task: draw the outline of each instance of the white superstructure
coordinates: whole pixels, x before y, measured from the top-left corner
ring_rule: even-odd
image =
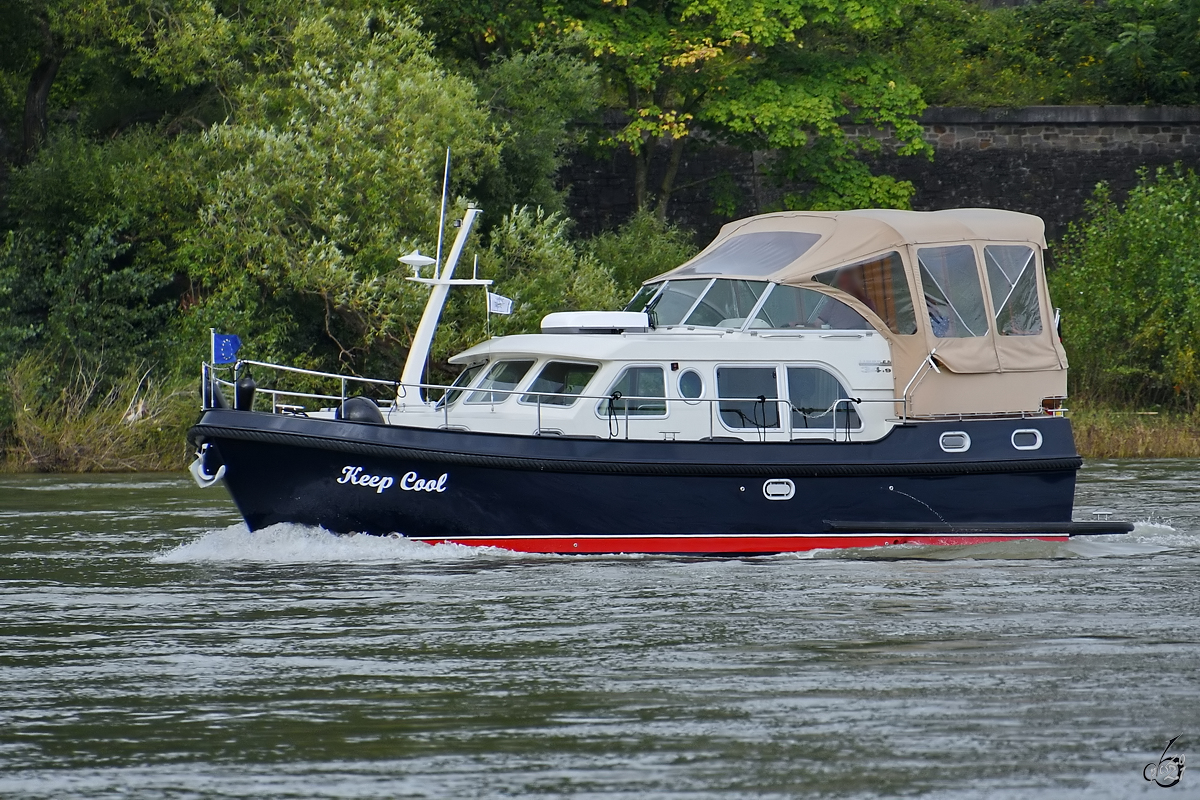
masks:
[[[911,418],[1040,415],[1057,409],[1066,388],[1066,358],[1058,339],[1043,270],[1044,234],[1040,218],[981,208],[922,213],[880,210],[773,213],[726,225],[714,242],[687,263],[647,282],[623,311],[565,311],[546,315],[540,333],[499,337],[478,344],[450,359],[464,369],[451,388],[426,386],[419,380],[449,286],[487,284],[477,279],[453,279],[453,271],[477,211],[469,209],[447,261],[426,280],[432,293],[393,402],[381,404],[385,424],[503,434],[698,441],[877,441]],[[330,417],[335,408],[306,413]]]

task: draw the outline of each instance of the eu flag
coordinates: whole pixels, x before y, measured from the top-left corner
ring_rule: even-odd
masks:
[[[227,334],[219,334],[213,333],[213,364],[226,364],[235,362],[237,353],[241,345],[240,339],[237,335]]]

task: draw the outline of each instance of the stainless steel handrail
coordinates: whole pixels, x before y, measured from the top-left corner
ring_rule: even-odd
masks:
[[[402,398],[408,395],[402,391],[407,387],[419,390],[442,391],[441,400],[433,404],[422,400],[418,405],[436,409],[441,406],[444,427],[450,427],[450,409],[459,401],[442,402],[450,391],[458,392],[460,396],[473,392],[504,395],[504,402],[514,395],[533,398],[536,406],[536,434],[541,435],[543,420],[542,407],[544,398],[563,398],[570,401],[558,407],[570,407],[578,400],[643,401],[662,402],[665,412],[673,404],[692,405],[705,402],[708,406],[711,438],[715,436],[715,418],[721,409],[714,409],[713,404],[742,402],[774,404],[781,418],[779,427],[763,425],[745,428],[731,428],[722,421],[722,427],[732,431],[755,431],[761,437],[777,429],[791,440],[795,432],[791,412],[800,410],[787,398],[745,397],[675,398],[664,396],[641,396],[533,391],[529,389],[511,389],[470,387],[427,383],[405,384],[395,381],[358,377],[250,360],[241,360],[234,365],[235,374],[242,365],[246,365],[337,380],[341,383],[341,395],[322,394],[270,388],[257,390],[272,397],[272,414],[280,408],[279,398],[299,398],[345,402],[347,382],[393,387],[398,390],[396,400],[384,402],[389,419]],[[836,442],[838,437],[837,410],[842,403],[847,405],[846,441],[852,441],[853,428],[849,428],[850,410],[862,403],[900,403],[906,408],[902,421],[907,421],[907,397],[888,397],[884,398],[839,398],[819,415],[833,414],[834,418],[831,428]],[[630,438],[631,402],[624,402],[622,419],[625,424],[624,438]],[[206,362],[202,368],[215,385],[234,387],[236,383],[217,378]],[[643,417],[635,413],[632,420],[649,422],[662,419],[665,414]],[[778,408],[781,403],[787,407],[782,414]]]

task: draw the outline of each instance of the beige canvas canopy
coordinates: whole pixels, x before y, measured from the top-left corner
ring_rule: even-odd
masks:
[[[1044,224],[1037,216],[992,209],[957,209],[932,212],[865,210],[830,212],[784,212],[757,216],[724,225],[716,239],[692,260],[646,283],[718,277],[762,281],[801,287],[835,297],[864,315],[891,343],[897,396],[908,388],[909,414],[971,414],[1039,410],[1045,397],[1065,396],[1067,363],[1056,330],[1043,268]],[[942,370],[940,374],[928,368],[930,360]]]

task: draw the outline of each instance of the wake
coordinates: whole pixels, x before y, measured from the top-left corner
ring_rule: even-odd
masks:
[[[196,539],[160,553],[152,559],[157,563],[229,562],[272,563],[375,563],[398,562],[441,562],[523,555],[493,548],[465,546],[449,543],[432,545],[398,536],[378,536],[362,534],[339,535],[320,528],[290,523],[280,523],[252,533],[243,523],[208,532]]]
[[[577,556],[520,553],[497,548],[460,545],[451,543],[432,545],[398,536],[339,535],[320,528],[282,522],[254,533],[241,523],[207,532],[197,538],[157,554],[152,560],[156,563],[244,562],[249,563],[369,563],[456,562],[504,559],[639,559],[656,558],[642,554]],[[1044,560],[1140,556],[1180,550],[1200,550],[1200,533],[1179,530],[1161,522],[1138,522],[1131,534],[1079,537],[1063,543],[1031,540],[952,546],[903,545],[856,549],[820,550],[783,554],[773,558],[877,560]]]

